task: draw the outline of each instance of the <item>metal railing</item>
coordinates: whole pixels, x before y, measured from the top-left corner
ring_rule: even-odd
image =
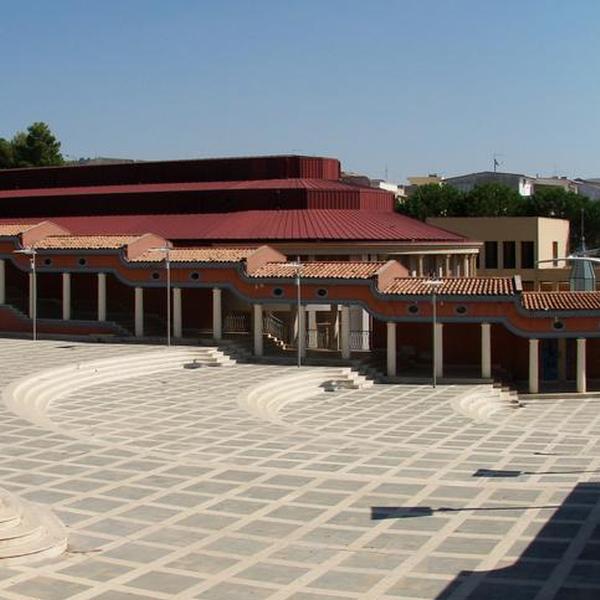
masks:
[[[270,335],[283,343],[288,341],[288,326],[280,319],[270,314],[268,314],[263,317],[263,329],[264,333]]]
[[[223,333],[250,333],[250,320],[248,314],[229,314],[225,316],[223,323]]]

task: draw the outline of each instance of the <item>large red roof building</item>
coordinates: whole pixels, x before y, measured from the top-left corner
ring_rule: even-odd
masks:
[[[529,391],[537,391],[540,379],[572,379],[581,392],[587,387],[586,371],[600,374],[600,302],[596,293],[524,293],[518,279],[476,277],[476,259],[481,243],[395,213],[393,195],[382,190],[342,183],[337,159],[296,156],[152,162],[0,171],[0,331],[27,331],[35,314],[41,332],[47,335],[164,335],[166,317],[166,289],[170,292],[174,338],[248,336],[255,354],[263,354],[266,333],[277,342],[299,344],[301,351],[333,353],[347,359],[353,351],[383,351],[388,376],[434,368],[440,377],[454,369],[488,378],[495,374],[529,382]],[[432,340],[432,292],[438,300],[434,344]],[[302,310],[296,312],[297,288],[293,278],[300,272]],[[172,288],[166,285],[166,250],[169,245],[168,262]],[[288,263],[300,255],[301,266]],[[432,283],[432,277],[442,277],[442,283]]]

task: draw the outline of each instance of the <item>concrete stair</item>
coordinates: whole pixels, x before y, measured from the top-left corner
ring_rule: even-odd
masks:
[[[51,402],[83,388],[156,373],[184,368],[192,369],[202,367],[229,367],[234,365],[235,361],[215,347],[174,347],[172,348],[68,365],[39,372],[10,384],[3,392],[3,399],[8,408],[15,413],[38,425],[54,430],[58,428],[47,416],[47,411]]]
[[[496,422],[498,419],[511,414],[514,409],[518,409],[522,406],[517,393],[509,388],[496,384],[480,384],[482,385],[470,386],[465,389],[465,393],[459,396],[452,401],[453,410],[477,422]]]
[[[67,546],[67,537],[65,528],[59,520],[50,510],[43,506],[25,501],[6,491],[0,489],[0,565],[17,564],[27,563],[55,557],[63,553]]]
[[[373,386],[373,382],[349,367],[302,367],[296,373],[271,379],[241,393],[238,399],[238,404],[249,413],[263,420],[279,424],[283,424],[280,414],[281,409],[289,403],[296,402],[322,395],[347,389],[363,389]]]

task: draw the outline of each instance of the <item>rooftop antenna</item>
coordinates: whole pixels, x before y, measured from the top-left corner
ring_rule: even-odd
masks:
[[[503,154],[495,153],[493,153],[493,170],[495,174],[497,172],[497,168],[503,164],[497,158],[503,156]]]
[[[585,257],[585,253],[586,249],[585,246],[584,223],[584,209],[585,208],[581,207],[580,212],[580,238],[581,252]]]
[[[385,181],[388,181],[388,166],[386,163],[384,172],[385,174]]]

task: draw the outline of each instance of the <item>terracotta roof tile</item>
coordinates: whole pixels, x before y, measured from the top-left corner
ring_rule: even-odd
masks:
[[[65,236],[49,236],[36,242],[36,249],[118,249],[130,243],[139,238],[139,236],[133,235],[94,235],[72,236],[69,235]]]
[[[33,223],[27,224],[23,223],[17,224],[12,224],[0,224],[0,236],[8,236],[12,237],[29,230],[38,223]]]
[[[341,261],[339,262],[310,262],[302,263],[301,272],[302,278],[324,278],[347,279],[367,279],[373,277],[377,272],[385,263],[381,262],[355,262]],[[252,277],[261,278],[286,277],[295,277],[295,270],[292,263],[268,263],[251,274]]]
[[[562,292],[523,292],[522,297],[522,304],[525,309],[530,310],[600,310],[600,292],[572,291],[564,291]]]
[[[249,247],[188,247],[184,248],[173,248],[170,252],[170,262],[219,262],[223,263],[238,262],[248,257],[256,249]],[[149,250],[131,260],[131,262],[158,262],[164,260],[164,253]]]
[[[436,293],[440,295],[513,295],[515,291],[513,279],[497,277],[489,278],[472,278],[456,277],[442,279],[440,284],[435,285]],[[428,278],[413,278],[399,278],[393,281],[383,292],[387,294],[416,295],[431,295],[433,287]]]

